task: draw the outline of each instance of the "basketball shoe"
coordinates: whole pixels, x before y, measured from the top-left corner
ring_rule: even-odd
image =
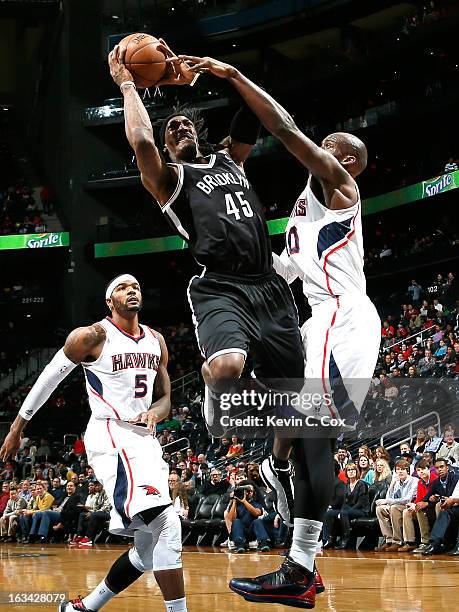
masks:
[[[294,475],[294,468],[289,460],[288,467],[284,469],[274,467],[274,459],[271,455],[261,463],[260,470],[260,475],[266,486],[273,490],[276,494],[276,499],[274,503],[275,510],[280,516],[285,524],[289,527],[293,527],[294,491],[292,478]]]
[[[211,391],[207,385],[205,387],[204,398],[202,402],[202,415],[205,421],[208,431],[211,436],[221,438],[226,434],[226,429],[222,426],[220,418],[223,414],[219,402],[219,394]]]
[[[82,597],[78,597],[78,598],[68,601],[61,603],[58,609],[58,612],[72,612],[76,611],[81,612],[95,612],[85,607],[81,598]]]
[[[314,608],[316,592],[315,583],[315,574],[307,570],[287,557],[278,570],[270,573],[253,578],[233,578],[229,584],[230,589],[243,597],[246,601],[262,603],[273,603],[288,606],[310,609]]]

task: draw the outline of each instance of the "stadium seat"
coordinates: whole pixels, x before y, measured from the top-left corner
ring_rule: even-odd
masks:
[[[368,517],[359,517],[351,520],[352,537],[365,537],[358,548],[363,548],[374,549],[380,536],[379,522],[376,516],[376,500],[385,498],[389,486],[388,483],[376,483],[369,487],[370,508]]]

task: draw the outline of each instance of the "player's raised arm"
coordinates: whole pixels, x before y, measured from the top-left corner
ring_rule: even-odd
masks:
[[[111,75],[115,83],[119,86],[124,98],[125,131],[129,143],[134,150],[143,185],[155,198],[159,204],[165,204],[174,190],[177,182],[177,175],[174,169],[166,165],[155,144],[152,125],[149,116],[137,91],[131,74],[124,64],[124,57],[125,49],[116,46],[109,54],[108,61]]]
[[[202,58],[194,56],[181,55],[180,58],[192,65],[192,69],[198,72],[209,72],[221,78],[227,79],[237,90],[267,129],[282,142],[291,153],[295,155],[304,166],[309,169],[314,176],[330,183],[338,188],[350,178],[348,173],[333,155],[326,150],[318,146],[304,134],[300,130],[289,113],[267,93],[232,66],[208,57]]]
[[[260,120],[246,104],[242,104],[244,105],[237,111],[232,120],[230,127],[230,135],[224,142],[233,161],[241,167],[249,156],[258,139],[261,127]]]
[[[24,401],[18,414],[10,429],[0,450],[0,459],[4,460],[9,456],[15,454],[20,446],[20,434],[27,423],[48,399],[51,394],[71,371],[81,362],[98,356],[96,351],[99,350],[105,340],[105,331],[100,325],[95,324],[89,327],[77,328],[69,335],[63,348],[59,350],[45,368],[38,378]]]

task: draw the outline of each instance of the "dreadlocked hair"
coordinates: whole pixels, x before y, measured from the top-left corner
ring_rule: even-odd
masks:
[[[199,150],[203,156],[209,155],[225,147],[223,144],[213,144],[208,142],[208,130],[205,124],[205,121],[202,115],[198,109],[187,104],[173,106],[173,112],[162,121],[159,128],[159,138],[162,154],[167,158],[169,158],[167,151],[164,151],[165,143],[165,133],[168,122],[175,116],[185,116],[193,122],[197,134]]]

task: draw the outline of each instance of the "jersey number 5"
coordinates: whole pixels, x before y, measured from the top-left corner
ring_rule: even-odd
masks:
[[[300,249],[299,239],[298,232],[296,226],[292,226],[289,231],[287,239],[287,246],[289,254],[290,255],[299,253]]]
[[[226,207],[228,216],[234,213],[236,220],[240,220],[241,217],[238,206],[235,203],[233,197],[231,193],[227,193],[225,196]],[[235,192],[235,193],[245,217],[253,217],[253,211],[250,204],[247,200],[243,198],[244,193],[243,191]]]
[[[135,398],[142,398],[146,396],[147,392],[147,385],[146,381],[147,379],[147,375],[143,374],[139,374],[135,376]]]

